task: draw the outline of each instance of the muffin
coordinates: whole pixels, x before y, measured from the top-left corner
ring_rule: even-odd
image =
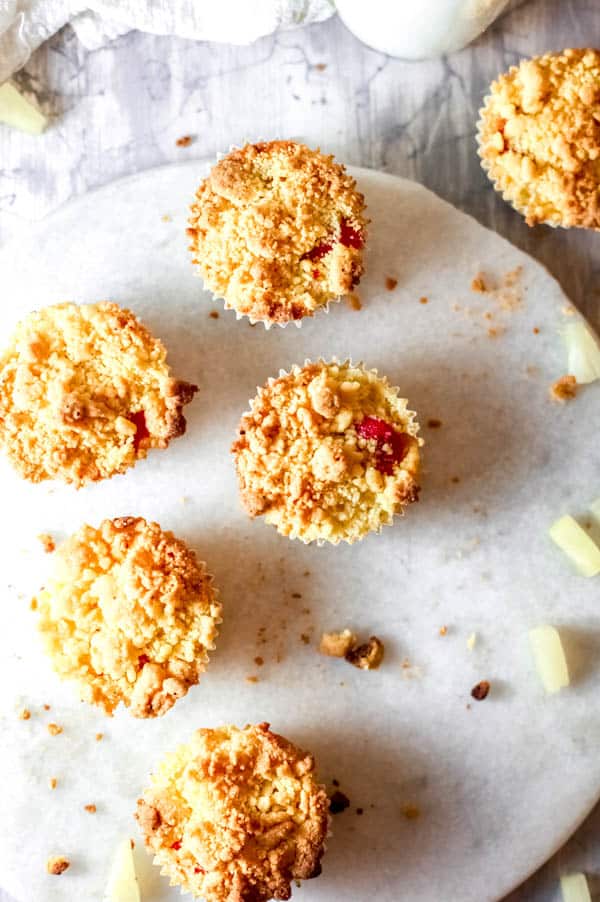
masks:
[[[480,115],[478,130],[479,152],[483,167],[497,190],[525,217],[528,224],[546,223],[553,226],[600,229],[600,51],[588,49],[567,49],[563,53],[546,55],[523,61],[493,83]]]
[[[375,371],[334,360],[296,366],[266,384],[251,403],[251,409],[242,418],[233,448],[242,502],[250,517],[262,516],[282,534],[306,542],[353,542],[379,529],[418,497],[419,450],[418,425],[404,398]]]
[[[64,303],[32,312],[19,324],[7,350],[0,357],[0,442],[20,475],[34,483],[53,478],[79,486],[121,473],[146,456],[149,448],[166,448],[170,440],[183,434],[187,425],[182,410],[197,392],[197,386],[171,378],[164,346],[143,326],[133,313],[110,302],[87,305]]]
[[[273,898],[284,900],[290,899],[292,881],[314,878],[320,874],[324,843],[329,827],[328,798],[324,788],[315,782],[313,757],[269,729],[268,723],[242,728],[231,726],[196,731],[188,744],[182,745],[162,761],[152,779],[152,785],[138,802],[136,816],[147,846],[154,854],[154,859],[171,883],[209,902],[264,902]]]
[[[207,570],[183,541],[140,517],[122,517],[103,521],[97,529],[86,524],[57,549],[53,575],[34,601],[45,648],[59,676],[77,682],[81,699],[101,707],[111,716],[121,701],[135,717],[144,718],[164,715],[199,679],[214,643],[221,618],[221,606]]]
[[[191,211],[189,234],[194,263],[208,288],[240,316],[247,315],[252,323],[261,321],[267,326],[302,320],[348,292],[358,283],[363,271],[363,248],[366,237],[366,227],[364,197],[357,191],[355,182],[334,159],[293,141],[272,141],[247,145],[230,153],[219,161],[199,187]]]

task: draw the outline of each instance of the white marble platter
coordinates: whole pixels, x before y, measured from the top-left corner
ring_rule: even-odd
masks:
[[[367,275],[359,289],[362,311],[342,303],[298,329],[253,328],[208,299],[189,264],[184,231],[187,204],[207,164],[193,162],[133,176],[76,200],[44,221],[34,234],[0,253],[0,332],[4,341],[16,321],[31,309],[65,299],[90,302],[107,297],[131,308],[166,342],[175,375],[201,385],[188,414],[188,432],[165,452],[156,452],[125,475],[83,490],[21,482],[4,459],[0,460],[0,495],[3,517],[0,569],[4,616],[0,633],[1,727],[0,883],[21,902],[101,902],[111,855],[122,835],[138,836],[131,814],[155,761],[199,726],[263,720],[316,753],[324,781],[338,780],[352,807],[335,817],[322,877],[293,892],[295,898],[321,902],[484,902],[502,897],[563,843],[596,801],[600,788],[599,584],[578,577],[546,537],[547,526],[564,511],[580,514],[599,491],[597,385],[562,408],[549,400],[548,388],[566,369],[560,333],[568,300],[542,266],[416,184],[368,170],[355,170],[371,216]],[[62,539],[82,523],[127,513],[154,518],[193,544],[215,575],[225,606],[221,637],[206,676],[165,718],[139,723],[122,711],[112,721],[77,701],[71,686],[59,683],[40,651],[28,598],[41,586],[51,562],[35,536],[44,531]],[[259,521],[250,523],[240,508],[229,448],[239,417],[258,384],[292,363],[320,356],[360,359],[391,377],[418,412],[426,441],[422,499],[401,522],[356,546],[318,548],[290,542]],[[546,698],[533,670],[526,631],[543,621],[560,626],[572,664],[572,688]],[[363,635],[378,634],[387,646],[382,669],[368,674],[317,654],[320,631],[348,627]],[[180,899],[145,862],[142,868],[143,902]],[[512,290],[485,295],[471,291],[471,281],[480,270],[496,285],[519,266],[523,270]],[[45,875],[45,860],[50,853],[66,853],[73,865],[60,879]],[[472,701],[469,690],[483,678],[493,685],[485,702]],[[65,727],[61,736],[50,736],[45,725],[51,720]],[[419,806],[420,818],[406,818],[405,805]],[[267,626],[268,644],[258,645],[257,632]],[[473,631],[479,638],[472,652],[465,642]],[[386,276],[399,280],[395,291],[386,289]],[[30,721],[17,718],[22,707],[32,710]],[[98,809],[93,817],[82,808],[93,801]],[[51,775],[59,778],[57,790],[47,788]]]

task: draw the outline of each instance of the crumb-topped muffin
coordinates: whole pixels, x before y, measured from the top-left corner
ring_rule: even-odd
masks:
[[[600,56],[600,52],[592,49],[568,49],[559,54],[549,54],[523,61],[493,83],[480,115],[478,141],[482,164],[497,189],[525,217],[528,224],[545,223],[556,226],[600,229]]]
[[[232,446],[243,504],[252,518],[261,515],[282,534],[305,541],[353,542],[391,522],[393,516],[418,497],[419,450],[418,425],[406,402],[376,371],[338,361],[307,363],[268,381],[251,403],[251,410],[242,417],[236,442]]]
[[[152,777],[152,785],[139,801],[136,815],[147,846],[155,855],[155,861],[173,884],[209,902],[264,902],[271,899],[290,899],[292,881],[317,877],[321,871],[320,863],[329,826],[329,801],[324,787],[315,783],[315,759],[269,729],[268,723],[240,728],[232,726],[198,730],[190,741],[165,758]]]
[[[45,647],[59,676],[77,681],[82,699],[102,707],[109,716],[122,701],[134,716],[142,718],[162,715],[198,681],[214,645],[222,610],[206,568],[182,540],[139,517],[122,517],[103,521],[97,529],[86,524],[57,549],[53,575],[35,601]]]
[[[355,182],[334,159],[293,141],[273,141],[248,145],[231,152],[216,164],[198,189],[191,211],[189,234],[194,261],[208,289],[225,300],[225,306],[266,325],[299,321],[350,291],[359,282],[363,269],[363,251],[366,235],[364,197],[357,191]]]
[[[79,486],[121,473],[147,455],[149,448],[163,448],[185,431],[186,423],[182,410],[197,391],[197,386],[171,378],[164,347],[140,322],[133,313],[111,302],[84,305],[63,303],[31,313],[19,324],[7,350],[0,357],[0,443],[21,475],[32,482],[55,478]]]

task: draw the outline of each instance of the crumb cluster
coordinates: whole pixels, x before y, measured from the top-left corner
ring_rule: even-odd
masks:
[[[309,316],[351,290],[359,281],[363,271],[363,247],[366,237],[364,198],[357,190],[355,182],[334,159],[293,141],[272,141],[247,145],[230,153],[217,163],[199,187],[192,207],[188,230],[194,262],[209,289],[225,300],[225,305],[257,322],[283,323]]]
[[[198,389],[193,385],[173,379],[166,363],[166,351],[132,313],[111,302],[86,305],[63,303],[30,314],[19,324],[7,350],[0,357],[0,442],[22,477],[34,482],[55,478],[78,486],[123,472],[154,447],[166,448],[170,440],[183,434],[186,425],[182,410]]]
[[[574,399],[577,395],[578,385],[576,379],[573,375],[567,374],[559,378],[550,388],[550,395],[552,399],[561,403]]]
[[[122,701],[136,718],[162,715],[199,680],[215,640],[222,609],[204,565],[182,541],[141,518],[123,517],[103,521],[97,529],[86,524],[57,549],[53,576],[38,595],[39,625],[46,649],[58,674],[77,682],[83,700],[99,705],[110,715]]]
[[[261,515],[281,533],[305,541],[353,542],[388,523],[409,503],[418,498],[419,444],[417,422],[406,401],[378,373],[348,363],[320,362],[293,367],[290,373],[269,381],[252,401],[250,413],[243,415],[233,450],[243,504],[251,517]]]
[[[484,167],[497,188],[525,217],[529,226],[541,222],[568,227],[600,228],[600,112],[600,52],[592,49],[568,49],[559,54],[548,54],[524,61],[494,82],[481,113],[479,128],[480,155]]]
[[[139,801],[136,815],[147,846],[172,883],[210,902],[265,902],[270,899],[290,899],[292,881],[317,877],[321,870],[320,862],[329,825],[328,798],[324,788],[315,782],[315,763],[313,758],[282,737],[271,732],[267,723],[240,729],[231,726],[197,730],[189,743],[181,746],[161,762],[152,778],[152,785]]]

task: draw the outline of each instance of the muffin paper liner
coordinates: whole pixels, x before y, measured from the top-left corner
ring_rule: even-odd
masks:
[[[223,296],[212,291],[201,275],[197,273],[202,282],[204,290],[211,295],[211,301],[224,303],[226,310],[235,310],[236,321],[247,319],[252,327],[261,323],[268,332],[274,325],[283,329],[292,324],[299,329],[305,319],[311,319],[320,314],[330,314],[330,305],[338,303],[349,295],[339,295],[333,298],[325,304],[319,306],[311,315],[307,314],[300,319],[283,322],[276,322],[260,319],[256,319],[249,314],[240,313],[237,309],[227,303]],[[231,144],[227,152],[217,152],[215,156],[215,163],[219,162],[235,150],[240,150],[248,144],[254,144],[268,141],[281,140],[280,135],[269,139],[262,137],[257,137],[253,139],[245,139],[241,145]]]
[[[249,400],[248,410],[241,413],[252,412],[254,401],[256,397],[280,378],[293,375],[310,365],[333,365],[353,367],[375,375],[393,392],[401,399],[408,403],[408,399],[404,398],[398,386],[391,385],[386,376],[380,375],[377,369],[368,367],[361,361],[353,362],[351,358],[340,359],[334,356],[327,360],[321,357],[314,361],[306,357],[302,365],[294,364],[287,370],[281,368],[276,376],[269,377],[264,385],[258,386],[254,397]],[[297,540],[306,545],[314,544],[318,547],[330,545],[338,545],[344,542],[351,545],[372,533],[377,534],[381,533],[384,527],[392,525],[396,517],[403,517],[405,504],[399,511],[394,513],[387,522],[381,523],[377,529],[370,529],[362,535],[351,541],[345,538],[339,538],[334,541],[326,538],[306,539],[298,535],[280,533],[278,528],[273,524],[266,524],[274,527],[282,537],[292,540]],[[420,448],[424,445],[424,441],[419,435],[420,428],[416,411],[410,410],[407,406],[406,413],[409,424],[416,427],[414,436]]]

